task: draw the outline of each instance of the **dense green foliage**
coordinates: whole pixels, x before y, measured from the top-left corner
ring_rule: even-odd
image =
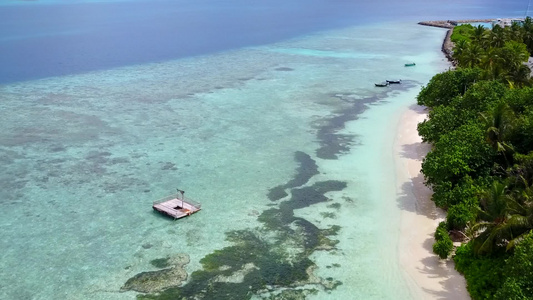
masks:
[[[505,253],[499,255],[487,256],[481,256],[474,254],[471,243],[465,244],[457,249],[455,257],[456,268],[465,275],[468,283],[468,289],[473,299],[519,300],[533,299],[533,233],[530,233],[517,245],[512,255]]]
[[[440,105],[448,105],[456,96],[462,96],[471,85],[481,78],[481,69],[460,69],[453,72],[446,72],[436,75],[430,80],[430,84],[422,89],[418,96],[418,101],[420,105],[424,105],[430,107],[436,107]]]
[[[531,19],[528,18],[523,27],[516,24],[512,26],[503,28],[497,25],[491,30],[487,29],[480,25],[476,27],[469,25],[462,25],[455,28],[451,38],[455,45],[453,52],[453,57],[457,62],[459,66],[468,68],[477,67],[482,69],[482,78],[487,79],[498,80],[512,86],[523,86],[528,84],[529,74],[529,68],[522,63],[527,61],[532,48],[528,46],[528,42],[533,47],[533,25]]]
[[[476,27],[475,27],[470,24],[461,24],[463,25],[456,26],[453,31],[451,38],[452,42],[457,43],[461,41],[471,42],[470,36],[472,36]]]
[[[434,235],[436,242],[433,246],[433,252],[438,255],[441,259],[447,258],[453,249],[453,243],[446,229],[447,227],[445,222],[441,222],[438,227]]]
[[[506,275],[506,278],[501,288],[496,294],[495,299],[509,299],[513,300],[524,299],[533,299],[533,234],[530,233],[517,245],[513,256],[506,260],[504,271]]]
[[[465,244],[456,250],[454,259],[456,268],[459,272],[463,273],[467,281],[467,288],[472,299],[482,299],[484,300],[495,299],[494,296],[501,287],[504,275],[505,256],[498,256],[490,257],[475,255],[470,244]]]
[[[418,131],[424,141],[434,145],[423,161],[422,168],[426,184],[434,190],[433,199],[437,205],[448,210],[446,222],[439,225],[435,234],[434,252],[445,259],[454,248],[448,232],[453,231],[455,237],[462,236],[465,244],[456,250],[454,258],[458,270],[464,274],[468,284],[468,289],[473,299],[533,299],[533,167],[533,91],[531,87],[530,70],[525,64],[533,48],[533,21],[528,18],[522,26],[516,24],[505,28],[495,26],[492,30],[468,25],[456,26],[452,38],[456,43],[453,56],[457,64],[457,69],[435,75],[418,96],[418,104],[427,106],[430,110],[427,120],[419,124]]]
[[[491,165],[492,157],[494,153],[488,144],[484,141],[484,133],[482,128],[479,123],[472,122],[462,126],[451,132],[442,136],[438,142],[434,144],[434,149],[426,157],[422,165],[426,178],[426,182],[434,186],[443,183],[448,184],[452,187],[458,184],[463,177],[468,176],[477,176],[488,175]]]

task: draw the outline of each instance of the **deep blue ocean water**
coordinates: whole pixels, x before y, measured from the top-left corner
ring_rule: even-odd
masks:
[[[247,292],[258,270],[267,274],[258,280],[272,280],[271,273],[286,277],[306,271],[313,274],[303,282],[270,285],[262,291],[249,291],[255,299],[274,299],[286,290],[315,299],[427,299],[427,294],[446,298],[446,290],[437,293],[409,283],[398,261],[398,229],[401,197],[410,197],[409,189],[398,189],[392,149],[400,113],[414,104],[417,92],[434,74],[449,68],[439,49],[446,30],[415,25],[421,20],[507,17],[524,16],[528,1],[320,1],[171,1],[167,0],[77,1],[4,1],[0,3],[0,218],[0,299],[134,299],[138,292],[121,290],[127,280],[139,273],[158,270],[150,261],[184,254],[191,258],[184,270],[189,274],[189,297],[200,296],[205,292],[201,282],[191,279],[191,273],[202,269],[207,256],[224,273],[206,277],[205,282],[223,285],[217,299],[232,298],[222,291]],[[151,212],[152,201],[175,191],[179,187],[204,206],[199,214],[174,222]],[[390,78],[403,80],[403,84],[385,89],[375,88],[374,83]],[[251,246],[258,257],[236,256],[247,252]],[[434,270],[422,270],[429,277],[441,276]],[[415,61],[417,67],[405,68],[403,63]],[[317,241],[327,241],[330,237],[332,245],[316,245]]]
[[[122,66],[167,60],[211,53],[248,46],[266,44],[317,31],[353,25],[406,20],[413,21],[446,19],[524,16],[528,1],[435,0],[425,1],[398,1],[382,0],[372,1],[340,0],[281,1],[277,0],[259,1],[237,0],[209,1],[169,0],[137,1],[26,1],[4,0],[0,7],[0,83],[10,82],[79,73]]]

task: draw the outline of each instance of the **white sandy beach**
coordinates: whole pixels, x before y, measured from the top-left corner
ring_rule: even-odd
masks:
[[[456,271],[452,260],[441,260],[431,251],[434,240],[433,235],[438,223],[445,219],[445,212],[437,208],[431,200],[431,190],[424,185],[424,180],[420,170],[423,157],[428,151],[430,146],[422,143],[417,131],[417,124],[426,118],[426,112],[422,106],[413,105],[406,110],[400,119],[394,150],[396,159],[396,164],[398,199],[398,205],[402,208],[402,212],[400,229],[401,233],[398,245],[399,260],[408,282],[414,299],[470,299],[463,276]]]

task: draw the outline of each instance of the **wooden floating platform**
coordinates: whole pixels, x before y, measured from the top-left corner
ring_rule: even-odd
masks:
[[[153,202],[153,209],[161,213],[169,216],[175,219],[183,218],[197,212],[201,209],[201,205],[190,200],[186,198],[183,199],[172,195]]]

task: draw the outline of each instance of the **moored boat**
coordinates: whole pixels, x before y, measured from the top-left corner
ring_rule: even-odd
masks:
[[[387,82],[383,82],[381,83],[375,83],[375,86],[378,87],[386,87],[390,84]]]
[[[387,83],[392,84],[399,84],[401,83],[401,79],[397,80],[386,80]]]

